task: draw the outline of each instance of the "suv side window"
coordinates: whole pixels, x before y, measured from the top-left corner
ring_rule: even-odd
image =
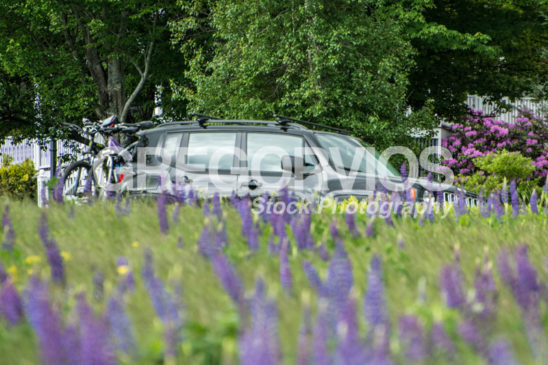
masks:
[[[247,133],[247,165],[249,170],[255,172],[282,173],[281,164],[282,155],[286,155],[304,158],[305,165],[312,166],[316,164],[315,156],[311,155],[311,151],[305,151],[306,145],[303,138],[298,136],[283,134],[259,133]]]
[[[163,147],[162,155],[166,164],[173,166],[175,165],[176,159],[180,153],[181,142],[183,134],[175,132],[176,133],[168,133],[165,137]]]
[[[195,168],[199,171],[218,170],[226,170],[230,171],[234,164],[236,148],[236,138],[237,134],[233,132],[228,133],[222,132],[204,132],[200,133],[190,133],[188,143],[188,148],[186,158],[186,165]]]

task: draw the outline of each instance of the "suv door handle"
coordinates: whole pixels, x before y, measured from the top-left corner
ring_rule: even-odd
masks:
[[[251,179],[248,183],[248,185],[249,189],[254,190],[261,186],[263,184],[260,184],[257,180],[253,179]]]

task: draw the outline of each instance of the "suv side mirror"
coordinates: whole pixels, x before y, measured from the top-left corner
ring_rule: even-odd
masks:
[[[304,159],[301,157],[287,155],[283,155],[281,161],[281,167],[283,171],[287,171],[299,176],[303,176],[302,175],[304,171]]]

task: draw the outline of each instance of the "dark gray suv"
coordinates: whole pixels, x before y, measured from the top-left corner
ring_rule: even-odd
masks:
[[[139,147],[133,162],[128,165],[126,175],[133,178],[124,179],[123,189],[133,194],[155,194],[163,190],[172,191],[177,186],[183,185],[204,196],[211,196],[216,193],[227,197],[235,193],[240,196],[256,196],[275,193],[285,187],[303,199],[312,200],[324,197],[331,197],[338,201],[352,196],[360,200],[372,195],[377,191],[408,191],[417,202],[425,199],[431,190],[441,190],[445,200],[452,200],[458,190],[449,184],[430,184],[424,179],[409,178],[402,179],[398,171],[376,154],[374,150],[344,130],[283,117],[279,117],[278,121],[236,120],[222,120],[201,115],[197,120],[168,123],[139,133]],[[475,196],[467,193],[466,197],[472,204]]]

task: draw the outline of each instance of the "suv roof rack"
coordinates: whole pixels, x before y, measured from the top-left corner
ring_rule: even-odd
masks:
[[[314,129],[321,129],[335,132],[346,135],[350,135],[355,134],[349,130],[297,119],[285,116],[277,115],[272,116],[278,120],[276,121],[252,120],[226,120],[219,118],[202,114],[192,113],[188,116],[193,116],[197,119],[193,121],[180,121],[165,123],[158,126],[159,127],[167,127],[175,125],[194,125],[198,124],[198,126],[205,129],[208,125],[223,124],[246,125],[262,125],[274,127],[279,127],[283,130],[286,130],[290,128],[305,130],[311,127]]]
[[[291,122],[297,123],[317,128],[320,128],[341,133],[346,134],[348,135],[352,133],[351,131],[345,129],[339,128],[334,127],[321,124],[308,121],[301,120],[289,117],[279,115],[275,114],[273,117],[278,119],[278,124],[283,126],[288,125],[290,121]]]

